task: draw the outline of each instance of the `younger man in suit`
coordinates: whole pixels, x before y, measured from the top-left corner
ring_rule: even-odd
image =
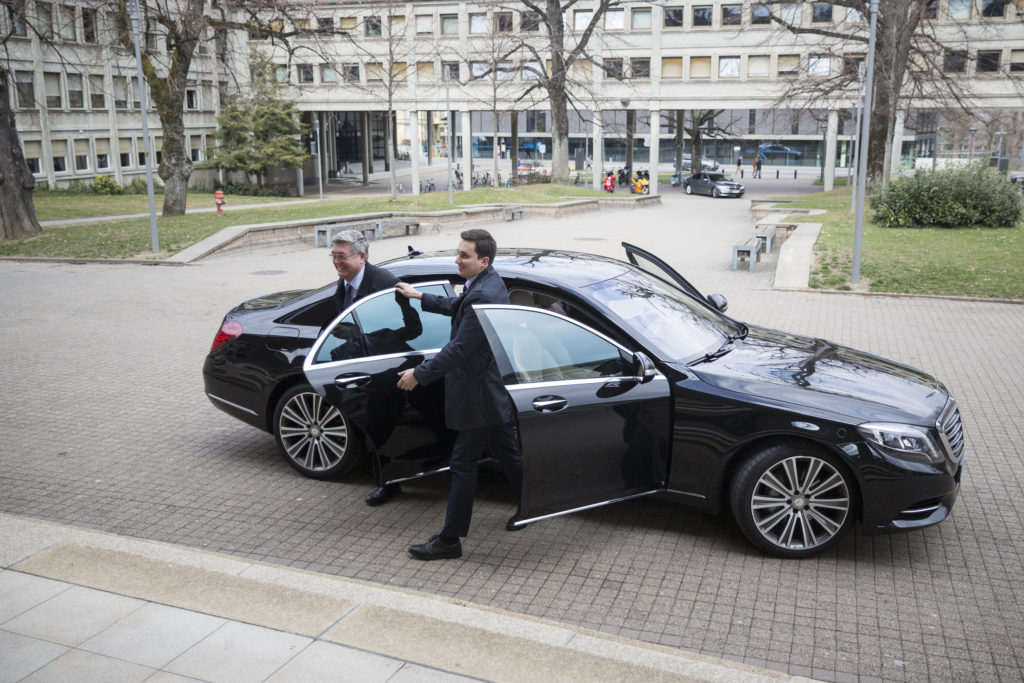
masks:
[[[406,297],[422,299],[422,310],[448,315],[453,318],[450,340],[435,357],[414,368],[399,372],[398,388],[409,392],[420,384],[428,384],[443,377],[445,382],[445,419],[447,428],[458,431],[450,462],[451,486],[445,523],[440,532],[425,543],[411,546],[408,552],[418,559],[429,560],[460,557],[462,553],[460,538],[468,535],[477,475],[477,463],[485,449],[497,458],[518,493],[522,485],[522,467],[513,426],[513,406],[474,308],[474,304],[509,304],[506,286],[492,265],[496,252],[496,242],[486,230],[472,229],[462,232],[456,258],[459,274],[467,279],[464,290],[459,297],[445,297],[422,293],[400,281],[396,286],[397,291]]]

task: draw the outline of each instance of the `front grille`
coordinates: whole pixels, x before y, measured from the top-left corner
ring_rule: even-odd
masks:
[[[949,405],[944,412],[937,425],[942,435],[950,457],[957,463],[962,457],[964,448],[964,439],[963,428],[960,413],[954,401],[950,401]]]

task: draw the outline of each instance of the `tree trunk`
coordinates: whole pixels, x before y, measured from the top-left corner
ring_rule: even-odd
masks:
[[[552,184],[569,184],[568,129],[568,120],[566,94],[563,87],[549,92],[552,122]]]
[[[514,110],[510,112],[511,119],[510,123],[511,151],[510,155],[512,180],[513,184],[518,185],[518,112]]]
[[[674,164],[677,172],[684,173],[684,170],[682,166],[684,130],[684,114],[683,110],[676,110],[675,115],[675,124],[676,128],[675,143],[675,159]]]
[[[10,106],[9,80],[7,70],[0,65],[0,224],[3,240],[21,239],[42,233],[42,229],[36,218],[32,196],[35,181],[26,163],[20,144],[16,128],[14,113]]]
[[[496,106],[492,111],[495,132],[493,137],[492,148],[493,170],[493,179],[492,184],[496,189],[499,185],[499,147],[500,113]]]
[[[634,176],[633,169],[633,147],[635,124],[635,112],[632,110],[627,110],[626,115],[626,166],[628,175],[631,180]]]

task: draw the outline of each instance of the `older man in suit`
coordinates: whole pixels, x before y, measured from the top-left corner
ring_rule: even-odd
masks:
[[[420,384],[428,384],[443,377],[445,382],[445,418],[448,428],[458,431],[450,462],[451,484],[446,517],[442,530],[425,543],[411,546],[408,552],[418,559],[429,560],[460,557],[462,553],[460,538],[468,535],[475,492],[478,461],[485,450],[496,456],[518,493],[522,485],[522,466],[513,425],[513,405],[505,388],[473,304],[509,304],[507,289],[492,264],[496,253],[496,242],[486,230],[473,229],[462,232],[456,258],[459,274],[466,279],[464,291],[459,297],[445,297],[422,293],[402,282],[396,286],[398,292],[408,297],[422,299],[422,309],[453,317],[450,340],[435,357],[414,368],[399,372],[398,388],[410,392]]]
[[[338,285],[334,298],[338,305],[339,313],[360,299],[378,291],[393,288],[399,279],[386,270],[375,266],[367,262],[368,250],[368,242],[363,232],[352,230],[345,230],[336,234],[332,241],[331,258],[339,277]],[[379,506],[402,492],[399,484],[384,484],[379,473],[379,467],[374,467],[377,471],[378,487],[366,496],[365,501],[368,505]]]

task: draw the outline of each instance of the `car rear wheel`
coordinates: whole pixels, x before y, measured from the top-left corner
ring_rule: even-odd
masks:
[[[274,413],[274,432],[279,450],[289,464],[306,476],[318,479],[332,479],[349,472],[361,462],[362,445],[344,415],[333,406],[328,403],[308,385],[299,385],[286,392],[279,400]]]
[[[684,188],[686,194],[691,195],[693,194],[693,189],[691,185],[690,184],[686,184],[685,183]]]
[[[853,487],[844,467],[830,454],[802,444],[778,444],[760,451],[744,463],[735,476],[730,496],[733,514],[742,531],[753,544],[768,554],[784,558],[801,558],[816,555],[834,546],[853,524]]]

